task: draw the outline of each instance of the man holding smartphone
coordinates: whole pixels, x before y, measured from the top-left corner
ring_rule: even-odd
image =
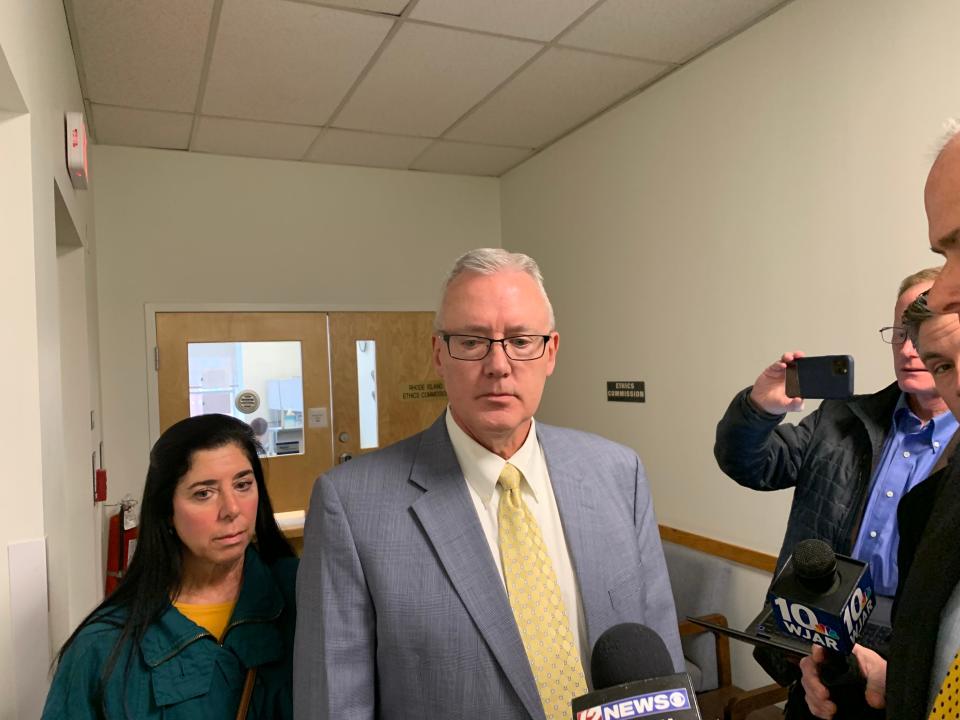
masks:
[[[905,309],[920,293],[930,288],[940,271],[935,267],[909,275],[899,287],[892,326],[881,329],[881,338],[892,346],[896,382],[877,393],[827,401],[796,425],[782,422],[787,412],[802,410],[803,398],[787,396],[785,382],[787,367],[804,353],[788,352],[761,373],[754,384],[735,396],[717,428],[714,453],[721,470],[741,485],[758,490],[796,489],[777,565],[778,572],[798,541],[814,538],[827,542],[836,552],[870,562],[879,604],[872,618],[874,639],[866,641],[882,652],[889,634],[889,608],[898,583],[896,509],[901,497],[925,478],[958,427],[899,321]],[[772,650],[758,648],[754,653],[761,665],[782,685],[793,684],[786,717],[809,718],[797,667]]]

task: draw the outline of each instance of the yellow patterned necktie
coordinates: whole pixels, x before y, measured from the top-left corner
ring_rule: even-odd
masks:
[[[954,658],[953,662],[944,679],[938,694],[934,701],[932,710],[929,716],[929,720],[954,720],[960,716],[960,652]]]
[[[498,512],[500,550],[504,577],[510,602],[537,686],[546,717],[550,720],[568,720],[571,715],[571,699],[586,692],[585,677],[563,602],[554,566],[546,550],[538,524],[521,496],[520,485],[522,473],[508,462],[499,476],[498,483],[502,489]]]

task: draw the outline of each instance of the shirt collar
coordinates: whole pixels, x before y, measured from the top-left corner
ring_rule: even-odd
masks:
[[[479,444],[464,431],[456,422],[448,405],[445,418],[446,427],[458,461],[467,483],[480,498],[485,505],[491,501],[500,475],[507,461]],[[536,471],[540,447],[536,431],[535,420],[531,418],[531,425],[526,439],[523,444],[509,460],[523,475],[524,479],[522,486],[528,490],[534,501],[542,494],[543,488],[539,487],[542,475]]]
[[[907,393],[901,393],[894,411],[894,430],[902,434],[916,434],[924,431],[929,433],[930,440],[938,443],[936,447],[945,445],[952,437],[959,424],[950,411],[946,410],[932,418],[927,425],[921,428],[922,423],[909,407]]]

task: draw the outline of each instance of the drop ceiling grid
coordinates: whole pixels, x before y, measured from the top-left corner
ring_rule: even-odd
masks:
[[[779,4],[783,0],[723,0],[719,2],[704,2],[700,0],[606,0],[601,6],[581,23],[562,36],[559,42],[563,45],[679,64],[684,62],[733,32],[750,24]]]
[[[323,144],[323,137],[332,130],[335,121],[369,73],[379,60],[382,54],[392,41],[401,26],[401,22],[394,22],[380,44],[348,90],[341,99],[325,126],[320,129],[317,135],[300,160],[307,161],[316,161],[316,154],[323,151],[315,151],[316,146]],[[352,151],[357,150],[356,146],[351,146],[349,140],[345,140],[346,144],[339,152],[341,160],[347,164],[367,163],[372,147],[361,150],[358,154]],[[407,17],[416,6],[419,0],[408,0],[399,18]],[[377,162],[372,162],[373,166],[377,166]],[[359,0],[365,3],[369,0]],[[382,162],[390,162],[388,159]],[[387,144],[382,142],[382,146]]]
[[[336,119],[336,127],[431,137],[435,137],[542,48],[536,43],[495,37],[426,25],[407,23],[400,29]]]
[[[86,78],[85,96],[93,102],[156,110],[192,112],[198,88],[213,0],[171,0],[131,3],[118,0],[74,0],[72,14],[76,26],[74,40],[79,46]]]
[[[316,129],[308,126],[289,125],[225,118],[213,118],[204,116],[199,119],[190,150],[210,153],[290,160],[300,160],[316,136]]]
[[[502,147],[439,140],[432,144],[412,165],[411,169],[421,170],[434,172],[497,176],[531,156],[534,150],[524,148]]]
[[[791,0],[469,0],[167,0],[134,4],[124,0],[64,0],[87,111],[99,142],[288,159],[489,175],[503,172],[698,55],[786,4]]]
[[[194,115],[189,113],[174,113],[163,111],[153,111],[103,105],[93,103],[92,108],[93,118],[100,135],[116,144],[167,149],[184,150],[188,148]]]
[[[503,145],[535,147],[543,146],[565,131],[591,117],[598,107],[605,107],[666,71],[669,66],[601,55],[563,48],[551,48],[508,85],[447,134],[447,138]]]
[[[411,19],[430,21],[448,26],[490,32],[500,35],[544,41],[550,41],[596,4],[597,0],[482,0],[421,0],[411,14]]]
[[[398,15],[409,5],[411,0],[318,0],[316,3],[311,0],[299,0],[299,1],[311,4],[340,7],[391,15]]]
[[[224,5],[202,106],[202,114],[237,118],[318,126],[325,123],[393,25],[390,19],[295,3],[266,3],[261,0],[228,0]]]
[[[547,51],[555,39],[581,22],[605,0],[593,0],[583,3],[576,15],[558,15],[557,10],[570,10],[568,2],[544,5],[543,0],[527,0],[517,3],[508,3],[501,0],[491,0],[497,4],[484,4],[483,9],[494,9],[496,24],[475,13],[478,7],[467,0],[456,0],[448,5],[440,6],[435,3],[423,15],[467,24],[474,28],[491,27],[516,32],[517,8],[534,8],[549,16],[552,11],[550,30],[541,29],[540,33],[547,41],[537,52],[487,95],[483,97],[441,133],[440,138],[446,138],[452,129],[456,128],[521,75]],[[444,146],[441,140],[424,152],[426,158],[422,164],[419,156],[411,167],[415,169],[433,169],[438,172],[453,172],[449,167],[456,162],[462,163],[462,172],[476,172],[478,149],[456,143]],[[531,156],[534,148],[530,146],[524,153],[506,152],[504,147],[492,152],[500,154],[498,162],[503,172]],[[479,174],[489,174],[491,164],[489,160],[479,164],[485,169]],[[418,3],[412,14],[417,14],[421,7]],[[420,3],[429,3],[433,0],[414,0]],[[456,10],[455,16],[448,13],[452,7]],[[441,8],[446,9],[447,15],[438,12]],[[531,25],[528,21],[526,29],[532,32]],[[506,161],[513,157],[513,162]]]
[[[315,162],[352,165],[377,166],[398,169],[407,169],[415,158],[423,152],[431,143],[431,139],[381,134],[331,128],[324,132],[309,152],[306,159]]]

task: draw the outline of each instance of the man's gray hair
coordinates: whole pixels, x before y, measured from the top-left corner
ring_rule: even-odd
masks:
[[[938,316],[927,305],[927,291],[919,294],[917,298],[906,308],[902,316],[901,321],[908,337],[911,341],[918,354],[920,353],[919,340],[919,336],[920,328],[924,322]]]
[[[960,135],[960,118],[948,118],[943,124],[943,131],[935,147],[935,159],[939,159],[943,152],[953,139]]]
[[[478,248],[465,253],[456,260],[441,288],[440,301],[435,317],[434,328],[439,332],[443,327],[443,303],[450,284],[459,276],[469,272],[485,275],[491,275],[501,271],[516,271],[525,273],[535,280],[539,290],[546,304],[549,316],[549,331],[555,330],[555,319],[552,305],[546,292],[541,271],[535,260],[527,255],[520,253],[513,253],[501,248]]]

